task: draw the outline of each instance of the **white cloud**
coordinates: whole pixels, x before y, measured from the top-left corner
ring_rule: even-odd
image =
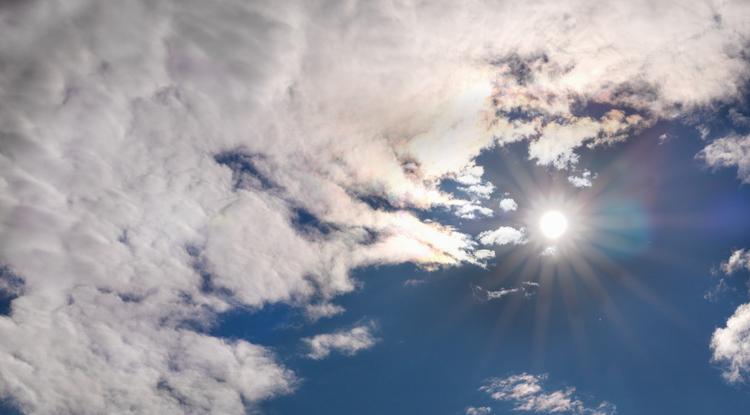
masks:
[[[681,109],[734,99],[748,75],[743,50],[748,35],[748,5],[741,1],[672,9],[650,2],[606,2],[593,6],[576,1],[551,1],[530,10],[522,1],[500,7],[479,2],[470,7],[450,1],[410,4],[222,1],[103,2],[97,1],[3,3],[0,88],[0,135],[0,261],[25,281],[10,316],[0,316],[0,396],[9,396],[29,413],[98,413],[134,411],[149,413],[242,413],[257,402],[293,390],[296,378],[269,349],[243,341],[228,342],[189,327],[210,325],[216,314],[239,304],[254,310],[276,301],[304,307],[352,290],[351,269],[367,265],[412,262],[424,267],[448,266],[490,258],[470,237],[450,227],[421,219],[410,211],[465,204],[439,189],[440,180],[474,169],[464,184],[473,197],[488,197],[494,189],[472,162],[480,152],[496,144],[530,139],[529,155],[540,163],[564,167],[576,164],[578,147],[608,144],[659,118],[671,118]],[[649,120],[616,111],[595,119],[573,115],[571,107],[585,101],[644,110]],[[483,235],[491,243],[521,243],[522,235],[500,229]],[[514,107],[535,115],[527,121],[503,116]],[[235,154],[243,163],[216,163],[218,154]],[[315,219],[312,224],[298,220],[302,209]],[[721,156],[721,163],[741,165],[740,159]],[[372,197],[380,198],[390,209],[373,206]]]
[[[735,383],[745,381],[750,373],[750,303],[746,303],[738,307],[732,316],[728,319],[725,327],[716,329],[713,334],[710,345],[712,352],[712,361],[723,365],[723,376],[728,382]]]
[[[727,261],[723,262],[720,267],[722,271],[726,274],[731,274],[741,270],[750,270],[750,250],[746,249],[739,249],[732,252],[732,253]]]
[[[594,177],[589,170],[585,170],[578,176],[574,175],[568,176],[568,180],[574,187],[581,188],[586,188],[592,186],[592,180]]]
[[[475,202],[468,202],[463,204],[457,205],[458,206],[455,211],[455,214],[460,217],[466,219],[474,219],[480,216],[489,217],[493,216],[493,210],[480,205]]]
[[[465,411],[465,415],[487,415],[492,413],[492,409],[489,407],[483,406],[485,407],[467,407]]]
[[[739,179],[744,183],[750,183],[750,136],[745,136],[731,135],[726,137],[714,140],[703,149],[697,156],[709,166],[714,168],[725,167],[737,167],[737,174]]]
[[[312,321],[316,321],[321,319],[335,316],[341,314],[346,310],[342,307],[334,304],[328,303],[322,303],[320,304],[311,304],[305,307],[305,313],[308,319]]]
[[[484,167],[476,165],[473,162],[468,165],[459,173],[455,177],[456,182],[466,186],[477,185],[482,183],[482,177],[484,173]]]
[[[486,182],[482,183],[476,184],[464,187],[459,187],[459,190],[461,190],[476,198],[487,199],[491,197],[496,187],[492,183]]]
[[[365,325],[359,325],[349,330],[345,330],[327,334],[322,334],[303,339],[303,341],[308,349],[307,356],[312,359],[319,360],[327,357],[333,352],[338,352],[350,356],[374,346],[379,341],[373,334],[374,324],[370,323]]]
[[[483,232],[478,235],[478,240],[485,245],[495,245],[522,244],[526,242],[525,229],[518,229],[507,226],[502,226],[495,230]]]
[[[479,249],[474,252],[474,256],[480,261],[485,261],[487,260],[495,257],[495,251],[493,250],[483,249]]]
[[[511,198],[503,198],[499,203],[500,208],[504,211],[506,212],[513,211],[517,210],[518,206],[515,200]]]
[[[519,286],[512,288],[502,288],[498,290],[488,290],[478,285],[472,285],[471,288],[474,295],[479,301],[489,301],[503,298],[510,295],[517,294],[523,295],[523,296],[528,298],[535,295],[540,283],[524,281]]]
[[[540,256],[547,257],[553,257],[557,255],[558,251],[558,249],[554,246],[550,246],[546,247],[541,251]]]
[[[556,390],[547,390],[543,384],[548,375],[534,375],[523,373],[518,375],[513,375],[506,378],[493,378],[479,389],[486,393],[494,400],[510,402],[514,405],[514,410],[519,411],[541,413],[557,413],[583,415],[611,415],[616,414],[616,406],[606,401],[596,405],[587,404],[581,398],[576,395],[576,389],[572,387]]]
[[[722,365],[724,379],[731,383],[736,383],[745,381],[750,373],[750,302],[739,306],[727,321],[725,327],[716,329],[713,334],[710,346],[712,353],[712,361]],[[738,249],[731,254],[728,260],[722,263],[720,269],[726,274],[731,274],[743,270],[750,271],[750,252],[746,249]],[[726,287],[723,278],[714,291],[707,294],[707,299],[712,300]]]

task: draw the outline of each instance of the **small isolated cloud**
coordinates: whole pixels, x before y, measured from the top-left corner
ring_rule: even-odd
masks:
[[[514,244],[516,245],[525,243],[526,241],[525,228],[518,229],[507,226],[502,226],[497,229],[490,231],[486,231],[479,234],[478,238],[481,243],[485,245],[503,245]]]
[[[505,212],[508,212],[517,210],[518,206],[515,200],[511,198],[505,198],[500,201],[499,205],[501,209]]]
[[[374,335],[375,323],[371,322],[370,323],[357,326],[349,330],[343,330],[332,333],[318,335],[302,339],[308,349],[307,357],[316,360],[320,360],[326,358],[333,352],[338,352],[347,356],[351,356],[361,351],[373,347],[379,340]]]
[[[533,375],[524,373],[504,378],[491,378],[479,390],[486,393],[494,400],[512,403],[515,411],[542,413],[549,413],[584,415],[616,415],[616,406],[605,401],[595,405],[584,402],[576,393],[576,388],[568,387],[563,389],[551,390],[546,389],[543,384],[547,379],[547,375]]]
[[[731,135],[713,141],[697,154],[697,158],[704,161],[708,166],[713,168],[730,167],[737,167],[737,174],[739,179],[744,183],[750,183],[750,136]]]
[[[574,186],[578,188],[587,188],[592,186],[592,180],[596,177],[588,170],[584,170],[579,176],[574,175],[568,176],[568,181]]]
[[[424,279],[406,279],[408,280],[404,281],[403,286],[408,287],[414,287],[422,285],[426,282]]]
[[[487,415],[492,413],[492,409],[489,407],[486,406],[482,407],[467,407],[465,411],[465,415]]]
[[[553,257],[558,254],[557,253],[557,248],[554,246],[547,246],[540,254],[540,256],[547,257]]]
[[[503,298],[510,295],[517,294],[522,295],[527,298],[531,297],[536,294],[539,284],[540,283],[524,281],[519,286],[511,288],[502,288],[498,290],[488,290],[478,285],[472,285],[472,291],[475,297],[481,301],[489,301]]]

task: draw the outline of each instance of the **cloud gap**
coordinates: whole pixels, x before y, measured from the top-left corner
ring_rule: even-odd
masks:
[[[7,266],[0,264],[0,315],[10,316],[12,312],[12,301],[24,294],[25,281],[11,270]]]

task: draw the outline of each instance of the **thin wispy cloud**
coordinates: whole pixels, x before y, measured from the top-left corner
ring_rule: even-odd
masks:
[[[562,389],[550,389],[545,386],[548,376],[523,373],[505,378],[495,378],[488,380],[486,384],[480,387],[480,391],[485,392],[493,400],[511,403],[514,411],[550,414],[599,415],[613,415],[617,413],[616,406],[606,401],[596,404],[587,403],[577,394],[575,386]]]

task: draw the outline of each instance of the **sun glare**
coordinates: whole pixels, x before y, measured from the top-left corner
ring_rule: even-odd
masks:
[[[557,239],[565,233],[568,227],[568,222],[566,217],[561,212],[554,210],[545,212],[541,217],[539,224],[542,234],[549,239]]]

